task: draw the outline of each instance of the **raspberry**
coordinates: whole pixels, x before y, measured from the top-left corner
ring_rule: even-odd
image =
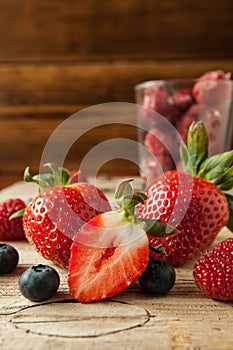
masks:
[[[22,217],[15,218],[10,220],[10,216],[16,212],[26,207],[26,205],[21,199],[17,198],[13,199],[9,199],[5,201],[0,204],[0,239],[3,240],[21,240],[25,238],[25,234],[23,228],[22,221]]]

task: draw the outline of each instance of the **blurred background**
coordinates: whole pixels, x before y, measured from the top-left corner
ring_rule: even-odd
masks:
[[[180,0],[176,1],[166,0],[98,0],[1,0],[0,23],[1,30],[0,39],[0,183],[1,188],[21,178],[25,167],[29,165],[34,172],[38,169],[42,152],[48,138],[60,123],[72,114],[89,106],[107,102],[134,102],[134,85],[146,80],[174,78],[195,78],[207,71],[217,69],[233,72],[233,0]],[[98,142],[118,136],[137,140],[137,131],[133,126],[115,127],[109,126],[102,128],[96,128],[82,137],[67,159],[67,167],[76,168],[84,155]],[[100,172],[109,176],[126,174],[131,175],[138,175],[137,165],[121,159],[105,163]],[[130,122],[134,115],[124,117]]]

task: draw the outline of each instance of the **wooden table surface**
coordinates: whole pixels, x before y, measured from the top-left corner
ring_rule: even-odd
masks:
[[[23,297],[18,290],[18,279],[24,270],[33,265],[40,263],[50,263],[42,258],[27,241],[10,243],[18,249],[20,256],[19,266],[10,275],[0,275],[0,350],[30,349],[39,350],[104,349],[102,350],[119,349],[131,350],[140,349],[164,349],[174,350],[178,349],[191,350],[233,350],[233,303],[228,302],[224,303],[209,299],[195,286],[192,274],[193,261],[182,267],[176,269],[177,279],[174,287],[166,296],[156,297],[144,293],[137,282],[124,292],[108,300],[90,304],[81,304],[71,299],[69,295],[66,281],[67,272],[58,267],[54,266],[60,274],[61,282],[59,289],[51,300],[41,303],[31,302]],[[0,201],[10,196],[28,197],[34,193],[35,189],[32,185],[19,182],[5,189],[0,192]],[[114,181],[104,181],[97,183],[111,199],[113,185]],[[229,230],[225,229],[218,235],[217,242],[231,235]]]

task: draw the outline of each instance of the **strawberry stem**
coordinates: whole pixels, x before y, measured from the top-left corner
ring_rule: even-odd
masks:
[[[136,191],[135,193],[131,184],[132,179],[129,180],[124,180],[120,183],[116,189],[114,196],[117,200],[117,204],[119,208],[123,210],[126,218],[135,222],[140,223],[144,226],[144,231],[153,236],[160,237],[164,237],[172,235],[178,232],[176,229],[165,223],[155,219],[150,219],[135,217],[135,208],[139,203],[143,204],[148,197],[147,197],[145,193]]]
[[[36,183],[39,187],[39,193],[40,193],[52,187],[69,185],[70,177],[69,171],[66,169],[61,167],[57,167],[55,164],[51,163],[47,163],[42,166],[46,166],[51,169],[51,173],[47,173],[37,174],[33,176],[32,177],[29,171],[29,167],[26,168],[24,172],[24,181],[28,182],[32,182]]]

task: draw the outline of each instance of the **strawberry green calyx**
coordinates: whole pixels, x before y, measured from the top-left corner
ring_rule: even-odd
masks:
[[[135,207],[140,203],[144,203],[144,202],[147,198],[147,197],[144,193],[140,192],[134,192],[132,185],[131,186],[132,179],[128,179],[130,180],[123,180],[116,189],[114,196],[114,197],[117,201],[117,206],[124,211],[125,215],[127,218],[135,220],[134,211],[135,213]]]
[[[48,189],[53,187],[60,186],[68,186],[70,183],[70,174],[68,170],[64,168],[60,167],[57,167],[55,164],[51,163],[46,163],[42,166],[48,167],[51,169],[51,173],[47,173],[37,174],[33,176],[32,177],[29,171],[29,167],[26,167],[25,171],[24,172],[24,181],[27,182],[32,182],[37,184],[39,193],[43,192]],[[18,211],[11,215],[10,220],[18,217],[22,217],[24,215],[25,209],[24,207],[23,209]]]
[[[140,203],[144,203],[148,197],[145,193],[138,191],[134,191],[132,185],[131,186],[132,179],[128,180],[123,180],[116,189],[114,196],[117,201],[117,205],[119,209],[124,211],[124,214],[127,219],[132,221],[136,223],[140,223],[144,228],[146,232],[152,236],[161,237],[166,237],[174,234],[178,232],[175,228],[159,220],[152,219],[140,218],[135,216],[135,207]],[[158,250],[157,252],[161,250],[161,246],[158,246]]]
[[[227,199],[229,207],[230,217],[227,227],[233,232],[233,197],[225,192],[231,190],[233,187],[233,150],[214,155],[209,158],[208,155],[208,134],[205,126],[202,121],[192,123],[189,129],[187,139],[187,148],[184,143],[181,145],[180,152],[181,157],[184,166],[184,170],[194,176],[202,178],[214,184],[223,192]]]
[[[32,182],[36,183],[39,187],[39,193],[40,193],[52,187],[59,186],[65,186],[70,184],[70,174],[68,170],[64,168],[60,167],[57,167],[55,164],[51,163],[46,163],[42,166],[47,167],[49,167],[51,171],[50,173],[45,173],[39,174],[32,176],[31,175],[29,171],[29,167],[26,168],[24,172],[24,181],[28,182]]]

